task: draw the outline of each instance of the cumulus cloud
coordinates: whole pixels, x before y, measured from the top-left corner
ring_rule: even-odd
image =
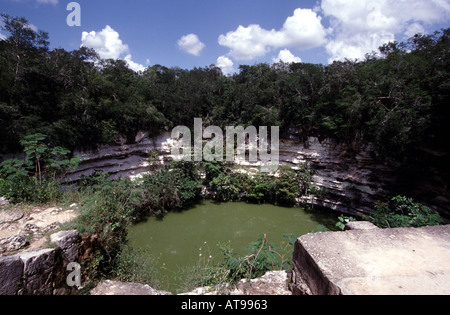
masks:
[[[247,27],[240,25],[235,31],[231,31],[224,35],[220,35],[218,41],[219,45],[230,48],[229,56],[237,60],[249,60],[263,56],[273,49],[284,47],[295,47],[299,49],[307,49],[320,46],[326,44],[326,31],[321,22],[321,17],[315,12],[310,9],[296,9],[293,15],[287,18],[283,26],[280,30],[267,30],[256,24],[252,24]]]
[[[298,63],[302,62],[301,58],[293,55],[290,50],[286,49],[280,51],[277,57],[273,58],[272,57],[272,62],[275,63],[282,61],[282,62],[289,63]]]
[[[331,35],[325,48],[330,56],[329,61],[348,59],[363,59],[367,53],[378,50],[380,46],[391,41],[404,39],[418,33],[425,33],[426,26],[438,22],[447,20],[450,16],[450,3],[445,0],[433,0],[429,1],[415,0],[402,1],[394,0],[321,0],[321,11],[324,16],[330,18],[331,29]]]
[[[117,32],[108,25],[101,31],[99,32],[94,31],[88,32],[82,32],[82,46],[92,48],[98,53],[101,58],[106,59],[118,59],[123,54],[129,52],[129,46],[123,43],[118,32]]]
[[[216,65],[218,67],[222,70],[223,74],[227,75],[232,74],[237,71],[234,68],[234,64],[232,60],[225,56],[221,56],[217,58]]]
[[[130,54],[126,55],[124,58],[125,62],[126,61],[129,68],[137,72],[142,71],[143,71],[147,68],[146,67],[133,61],[132,59],[132,55]]]
[[[82,42],[81,46],[86,47],[93,48],[99,55],[103,59],[119,59],[124,56],[123,60],[127,62],[129,68],[135,71],[141,71],[145,69],[145,67],[133,61],[130,52],[128,45],[124,44],[120,38],[119,33],[112,28],[108,24],[102,31],[98,32],[94,31],[88,32],[82,32]]]
[[[199,37],[195,34],[187,34],[189,35],[182,36],[177,42],[178,47],[183,51],[187,53],[191,54],[195,56],[199,56],[201,52],[205,47],[205,44],[200,41]]]

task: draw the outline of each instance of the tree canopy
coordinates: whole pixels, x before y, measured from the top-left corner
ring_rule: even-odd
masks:
[[[354,149],[370,143],[376,156],[398,160],[425,152],[450,152],[448,142],[450,110],[448,104],[450,89],[449,28],[430,35],[416,35],[404,43],[390,43],[380,47],[379,52],[358,61],[337,61],[328,65],[301,63],[287,63],[240,65],[239,72],[227,77],[214,65],[189,70],[155,65],[137,73],[129,69],[124,60],[103,60],[92,50],[84,47],[70,52],[60,49],[49,50],[48,33],[31,29],[26,19],[2,14],[4,24],[2,28],[9,36],[0,42],[0,147],[2,151],[20,150],[20,140],[31,134],[45,134],[49,143],[71,149],[111,142],[119,135],[124,135],[132,143],[138,130],[146,130],[157,135],[161,130],[179,125],[192,126],[195,117],[202,117],[206,124],[223,126],[234,125],[280,126],[284,136],[295,132],[304,141],[310,136],[333,139]]]

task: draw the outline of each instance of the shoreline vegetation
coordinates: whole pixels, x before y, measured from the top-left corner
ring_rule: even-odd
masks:
[[[70,154],[77,148],[91,147],[114,142],[121,135],[132,144],[138,131],[145,130],[154,135],[177,126],[192,126],[195,117],[202,117],[204,124],[223,128],[227,126],[279,126],[281,136],[293,133],[304,141],[310,136],[331,139],[347,147],[349,152],[356,152],[364,147],[370,147],[373,158],[381,163],[394,163],[407,171],[430,164],[443,169],[448,165],[433,165],[434,161],[450,155],[450,132],[448,99],[450,95],[450,28],[428,35],[416,35],[404,43],[389,43],[360,61],[337,61],[327,66],[304,63],[241,65],[238,73],[226,77],[215,65],[187,70],[154,65],[139,73],[132,72],[122,60],[103,60],[92,50],[85,48],[68,52],[63,49],[50,50],[47,33],[29,28],[26,19],[2,14],[2,28],[8,35],[0,44],[0,153],[23,153],[25,158],[0,161],[0,195],[15,203],[79,203],[81,212],[72,227],[89,236],[95,236],[96,244],[93,256],[83,262],[84,276],[92,282],[105,278],[115,278],[157,285],[157,278],[145,253],[136,252],[126,246],[127,230],[132,223],[149,215],[160,217],[204,198],[225,202],[236,201],[276,204],[289,207],[296,206],[298,198],[305,195],[320,195],[320,190],[311,184],[312,171],[304,164],[298,171],[285,165],[279,168],[277,177],[261,174],[253,176],[235,172],[226,162],[175,162],[153,174],[134,181],[127,179],[109,180],[107,174],[98,173],[83,178],[77,187],[62,191],[58,178],[81,163]],[[223,247],[224,262],[217,266],[200,265],[202,277],[191,281],[196,286],[253,277],[266,270],[286,267],[275,260],[276,252],[267,239],[263,237],[254,242],[248,255],[243,258],[235,257],[231,248]],[[382,227],[435,225],[443,222],[437,213],[407,197],[397,196],[376,205],[368,219]],[[353,218],[341,217],[338,227]],[[203,195],[204,187],[208,188],[208,196]]]

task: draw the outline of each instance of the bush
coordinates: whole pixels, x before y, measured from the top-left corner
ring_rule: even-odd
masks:
[[[204,161],[203,160],[202,165],[205,171],[206,180],[210,181],[217,177],[224,172],[225,168],[225,166],[223,162],[214,161],[208,162]]]
[[[141,188],[135,183],[129,180],[121,180],[115,181],[109,180],[105,180],[100,184],[84,188],[80,188],[81,192],[80,209],[80,213],[75,222],[76,227],[81,234],[86,233],[97,236],[96,253],[89,261],[85,261],[85,268],[92,279],[93,278],[109,275],[114,270],[114,266],[126,240],[128,232],[128,228],[134,219],[135,208],[142,203],[142,197]]]
[[[136,215],[140,217],[149,215],[164,216],[168,211],[182,208],[191,202],[200,199],[202,187],[195,164],[191,162],[176,162],[170,166],[166,166],[153,175],[149,174],[144,176],[140,182],[142,189],[143,202],[136,208]]]
[[[241,196],[241,188],[238,180],[234,176],[221,173],[210,182],[211,187],[215,192],[214,198],[221,201],[236,201],[240,200]]]
[[[260,174],[252,178],[249,186],[250,186],[246,196],[247,201],[254,203],[274,203],[276,199],[275,194],[276,196],[276,185],[275,181],[266,174]]]
[[[285,246],[278,247],[269,242],[266,235],[262,235],[255,241],[251,243],[245,248],[249,250],[248,256],[240,257],[235,257],[234,252],[229,243],[218,244],[224,258],[224,266],[228,271],[228,281],[235,282],[239,281],[242,279],[248,279],[248,280],[261,277],[268,271],[283,270],[291,269],[292,250],[296,238],[291,235],[284,235],[283,238],[288,241]]]
[[[299,195],[299,184],[296,173],[291,167],[287,166],[282,166],[279,171],[279,176],[275,179],[275,183],[276,191],[275,193],[276,203],[282,206],[292,206],[297,203],[297,199]]]
[[[77,158],[68,159],[70,152],[62,147],[50,147],[42,143],[47,137],[42,134],[36,134],[25,137],[21,142],[24,149],[25,156],[24,160],[13,159],[5,161],[0,164],[0,194],[15,203],[21,202],[38,203],[46,203],[50,201],[56,201],[61,195],[60,184],[56,178],[58,176],[64,176],[68,170],[76,168],[81,160]]]
[[[413,199],[402,196],[396,196],[388,203],[377,203],[369,218],[369,220],[378,226],[384,228],[409,227],[417,227],[438,225],[443,222],[438,213],[423,205],[413,201]]]

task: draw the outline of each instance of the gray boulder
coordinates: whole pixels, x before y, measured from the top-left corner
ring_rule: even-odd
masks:
[[[79,257],[79,245],[81,241],[81,238],[77,230],[72,230],[68,231],[63,231],[50,235],[51,242],[56,244],[63,251],[64,255],[64,259],[65,265],[72,262],[77,262]]]
[[[12,256],[10,257],[0,257],[0,295],[16,295],[19,289],[19,286],[24,266],[23,261],[17,256]]]
[[[57,249],[44,249],[38,251],[26,252],[19,254],[20,259],[23,261],[24,267],[23,293],[27,295],[51,295],[53,291],[53,270],[57,257]]]

